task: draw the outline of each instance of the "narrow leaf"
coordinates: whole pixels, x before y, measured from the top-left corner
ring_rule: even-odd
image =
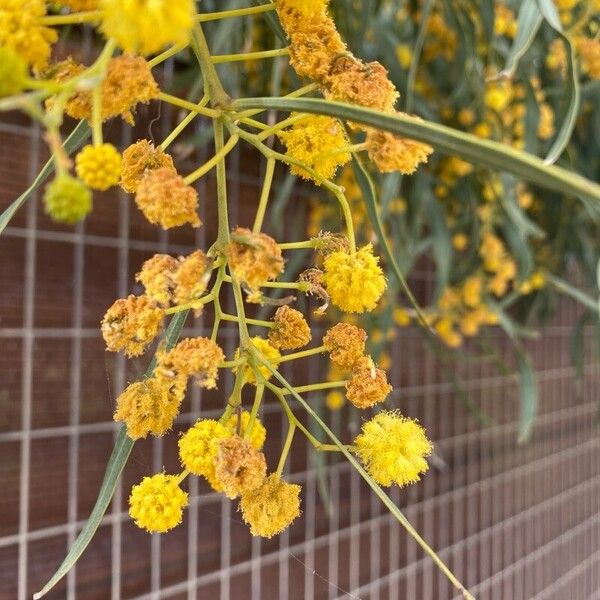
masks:
[[[442,125],[399,113],[393,114],[384,114],[374,110],[348,104],[313,98],[277,98],[262,97],[241,99],[233,103],[236,110],[259,108],[322,114],[367,125],[403,136],[426,142],[449,154],[459,156],[474,164],[509,172],[524,180],[565,194],[588,198],[600,203],[600,185],[593,182],[577,174],[553,165],[547,165],[541,159],[498,142],[483,139]]]
[[[0,216],[0,235],[16,213],[42,184],[54,170],[54,160],[51,158],[40,171],[29,188],[25,191],[4,210]],[[63,146],[67,154],[70,154],[79,148],[91,135],[91,130],[86,121],[80,121],[65,141]]]
[[[385,231],[379,215],[375,189],[371,178],[358,155],[354,154],[353,168],[358,183],[361,189],[368,216],[386,260],[390,266],[401,288],[418,315],[420,321],[427,330],[433,333],[424,316],[422,310],[408,285],[398,264],[387,242]]]
[[[580,107],[580,90],[579,77],[574,47],[569,38],[563,34],[562,30],[557,30],[567,48],[567,88],[565,96],[561,104],[561,109],[557,111],[557,114],[564,114],[564,120],[544,162],[547,164],[552,164],[559,158],[571,139],[572,134],[575,127]]]
[[[524,0],[520,6],[517,18],[517,32],[512,46],[509,52],[504,70],[499,74],[497,78],[505,77],[510,78],[514,75],[518,66],[520,60],[530,47],[538,31],[543,19],[542,15],[538,7],[536,0]]]
[[[593,312],[598,317],[600,313],[597,301],[593,298],[566,281],[557,276],[556,276],[549,273],[545,275],[548,282],[559,291],[569,296]]]
[[[67,555],[52,577],[40,591],[34,594],[34,600],[40,599],[54,587],[69,571],[80,557],[91,541],[103,518],[113,497],[119,478],[128,459],[135,442],[127,436],[126,427],[122,426],[119,431],[105,474],[97,500],[89,517],[78,536],[69,550]],[[168,348],[173,346],[178,338],[189,311],[185,311],[174,315],[165,334],[165,340]],[[152,375],[156,362],[153,358],[144,376],[148,378]]]
[[[520,382],[521,411],[518,430],[518,443],[524,443],[529,439],[537,411],[538,405],[538,391],[534,373],[530,358],[523,350],[517,348],[517,353]]]

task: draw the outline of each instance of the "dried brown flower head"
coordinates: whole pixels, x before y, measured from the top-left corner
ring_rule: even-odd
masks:
[[[424,143],[411,139],[398,137],[388,132],[372,129],[368,129],[366,140],[368,155],[382,173],[398,171],[404,174],[411,174],[416,170],[419,164],[427,162],[428,157],[433,151],[432,147]]]
[[[310,328],[301,312],[286,305],[278,308],[274,316],[274,327],[270,329],[268,337],[272,345],[279,349],[286,350],[291,350],[303,347],[309,343],[312,338]]]
[[[149,378],[129,385],[117,399],[117,405],[114,417],[114,421],[122,421],[126,424],[128,436],[133,439],[145,438],[149,434],[156,436],[163,436],[171,427],[173,422],[179,411],[183,395],[173,388],[166,382],[155,378]]]
[[[392,388],[387,381],[386,373],[382,370],[375,367],[374,363],[370,357],[362,357],[354,366],[352,376],[346,385],[346,396],[351,403],[358,408],[363,409],[369,408],[385,400]]]
[[[184,182],[183,178],[170,168],[162,167],[157,169],[146,171],[138,186],[135,198],[135,202],[150,223],[157,224],[166,229],[187,224],[197,227],[202,225],[197,213],[198,203],[198,196],[196,190]]]
[[[156,302],[147,296],[143,295],[138,297],[131,295],[124,299],[118,299],[107,311],[101,324],[101,331],[109,351],[122,351],[129,357],[140,356],[160,331],[164,314],[163,310],[157,306]]]
[[[183,339],[171,350],[159,354],[156,372],[162,379],[174,381],[181,378],[186,379],[193,375],[198,385],[210,389],[215,388],[218,375],[218,367],[225,357],[221,348],[208,338],[198,337]]]
[[[267,465],[264,454],[251,445],[253,444],[236,435],[228,439],[224,439],[220,442],[215,464],[215,478],[219,483],[222,490],[228,498],[233,499],[245,493],[251,492],[262,484],[266,476]]]
[[[327,350],[330,354],[330,358],[335,365],[342,369],[351,369],[364,354],[367,337],[367,332],[363,329],[348,323],[338,323],[327,331],[323,339],[323,343]]]
[[[231,233],[231,240],[225,251],[229,267],[233,275],[249,286],[253,292],[266,282],[273,280],[283,271],[284,263],[281,251],[275,240],[264,233],[253,233],[250,229],[238,227]]]
[[[149,140],[142,139],[131,145],[123,152],[122,161],[122,170],[120,184],[123,189],[130,193],[135,193],[140,182],[143,176],[147,170],[152,170],[163,167],[175,170],[172,157],[166,153],[159,147],[155,147]]]

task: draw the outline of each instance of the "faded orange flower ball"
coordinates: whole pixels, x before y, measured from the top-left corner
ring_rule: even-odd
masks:
[[[202,225],[197,213],[198,205],[198,196],[196,190],[184,182],[183,178],[170,168],[162,167],[157,169],[146,171],[138,186],[135,198],[135,202],[149,222],[160,225],[163,229],[168,229],[186,224],[196,227]]]
[[[351,403],[358,408],[363,409],[369,408],[378,403],[383,402],[392,389],[387,380],[386,373],[382,370],[377,368],[370,357],[363,357],[354,365],[352,376],[346,385],[346,396]]]
[[[284,350],[291,350],[300,348],[308,344],[312,339],[310,328],[301,312],[285,305],[278,308],[274,316],[274,327],[270,329],[268,337],[272,345],[276,348]]]
[[[348,323],[338,323],[327,331],[323,339],[323,343],[330,355],[331,361],[338,367],[342,369],[351,369],[364,354],[367,337],[367,332],[363,329]]]

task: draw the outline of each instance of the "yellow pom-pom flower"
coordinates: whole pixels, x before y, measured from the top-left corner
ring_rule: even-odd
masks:
[[[252,344],[273,367],[275,367],[279,364],[281,357],[279,350],[269,343],[269,341],[258,336],[251,338]],[[247,383],[256,384],[257,382],[256,375],[251,365],[247,363],[243,366],[244,372],[244,378]],[[259,364],[258,369],[261,375],[267,380],[272,376],[271,371],[264,364]],[[239,348],[234,355],[236,359],[240,356]]]
[[[390,411],[384,411],[379,413],[372,419],[364,424],[361,432],[354,441],[356,447],[355,451],[369,473],[377,483],[386,486],[390,486],[395,483],[401,486],[416,482],[420,479],[420,475],[428,470],[428,464],[425,458],[432,452],[432,444],[427,438],[424,430],[417,421],[406,418],[396,412]]]
[[[103,11],[101,29],[106,36],[115,40],[124,51],[131,53],[136,53],[145,55],[155,53],[163,49],[168,44],[185,44],[189,41],[192,28],[194,24],[195,4],[194,0],[101,0],[101,7]]]
[[[188,503],[188,494],[181,489],[176,476],[160,473],[150,477],[144,477],[141,482],[133,487],[129,499],[129,513],[137,526],[151,533],[163,533],[177,526],[182,520],[183,509]]]
[[[351,313],[360,313],[373,310],[384,291],[386,286],[386,281],[383,273],[378,264],[379,259],[373,255],[372,245],[368,244],[354,254],[338,251],[329,254],[324,261],[324,271],[323,280],[332,303],[343,311]]]
[[[299,494],[302,487],[281,480],[277,474],[273,473],[265,479],[261,486],[241,496],[240,507],[244,520],[249,526],[252,535],[270,538],[287,528],[300,514],[300,503]]]
[[[210,481],[214,479],[215,462],[220,442],[232,436],[229,430],[218,422],[210,419],[204,419],[196,422],[178,441],[180,460],[185,469],[196,475],[203,476]]]
[[[250,413],[247,411],[242,411],[239,418],[237,414],[234,414],[223,424],[232,435],[237,434],[239,428],[239,435],[244,438],[246,437],[246,433],[250,420]],[[265,427],[258,418],[255,418],[248,439],[252,446],[258,450],[262,449],[266,438],[267,433]]]
[[[26,83],[27,73],[27,64],[24,59],[11,48],[4,47],[0,47],[0,97],[5,97],[15,95],[23,91]]]
[[[82,182],[67,173],[60,174],[46,187],[43,199],[45,211],[54,221],[61,223],[74,224],[84,219],[92,208],[92,193]]]
[[[40,24],[40,19],[46,15],[46,4],[44,0],[1,0],[0,5],[0,46],[11,48],[36,70],[43,69],[48,62],[51,51],[51,44],[57,40],[58,36],[56,31]]]
[[[106,143],[99,145],[87,145],[78,153],[75,160],[76,164],[76,171],[79,178],[87,185],[93,189],[104,191],[118,183],[120,178],[122,162],[121,156],[117,149],[110,143]]]
[[[310,115],[296,122],[290,129],[280,132],[278,136],[287,148],[286,155],[294,159],[304,162],[315,171],[317,175],[325,179],[331,179],[339,166],[346,164],[351,158],[350,153],[343,150],[349,143],[342,125],[338,120],[331,117]],[[290,168],[291,172],[301,177],[320,183],[319,179],[315,177],[300,166],[292,164]]]

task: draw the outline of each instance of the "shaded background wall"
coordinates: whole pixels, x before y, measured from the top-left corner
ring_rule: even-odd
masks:
[[[94,214],[73,230],[49,222],[36,196],[20,212],[0,238],[0,568],[0,600],[26,599],[52,575],[93,506],[117,428],[111,419],[115,395],[144,370],[144,361],[127,361],[105,352],[97,324],[114,299],[136,291],[133,277],[144,259],[157,252],[185,253],[211,243],[213,228],[213,184],[210,177],[198,183],[205,228],[164,233],[146,223],[129,198],[114,192],[96,195]],[[592,351],[593,331],[586,331],[583,376],[577,379],[569,354],[570,338],[580,310],[566,300],[543,337],[531,344],[540,390],[540,414],[529,443],[517,446],[518,384],[512,372],[503,373],[496,361],[467,361],[444,369],[416,330],[402,328],[391,345],[394,402],[404,413],[420,419],[437,446],[434,466],[421,483],[391,495],[415,526],[478,598],[522,599],[600,598],[600,450],[595,423],[600,395],[600,369]],[[230,598],[234,599],[319,598],[451,599],[457,596],[443,577],[344,462],[330,462],[316,470],[312,451],[298,435],[296,439],[288,477],[303,486],[302,517],[283,535],[267,542],[251,538],[233,503],[213,493],[198,479],[188,478],[191,504],[180,527],[163,536],[149,536],[130,523],[126,503],[131,485],[151,472],[177,470],[176,437],[197,418],[218,415],[232,383],[224,378],[220,391],[208,394],[191,389],[174,432],[163,439],[136,443],[122,482],[99,531],[73,572],[47,598],[55,599]],[[0,210],[19,194],[48,157],[39,130],[16,117],[0,124]],[[247,225],[243,215],[255,205],[260,177],[260,159],[235,153],[229,160],[232,224]],[[274,469],[286,427],[274,398],[267,398],[262,417],[268,429],[267,456]],[[330,414],[317,396],[311,400],[347,440],[356,433],[361,421],[345,412]],[[318,358],[287,374],[297,383],[319,380],[326,374]],[[493,424],[484,428],[456,393],[455,373],[459,375],[470,402],[491,417]],[[505,336],[491,329],[486,342],[507,362],[512,354]],[[122,148],[149,131],[133,132],[111,125],[108,134]],[[293,225],[307,204],[300,195],[283,216]],[[185,335],[202,334],[211,321],[209,314],[190,323]],[[426,297],[429,285],[426,271],[413,277],[413,285]],[[228,354],[235,348],[235,332],[230,328],[221,340]],[[147,121],[158,115],[156,104],[141,113]],[[150,130],[160,141],[162,123]],[[162,106],[163,121],[174,116]],[[197,164],[203,156],[189,156]]]

